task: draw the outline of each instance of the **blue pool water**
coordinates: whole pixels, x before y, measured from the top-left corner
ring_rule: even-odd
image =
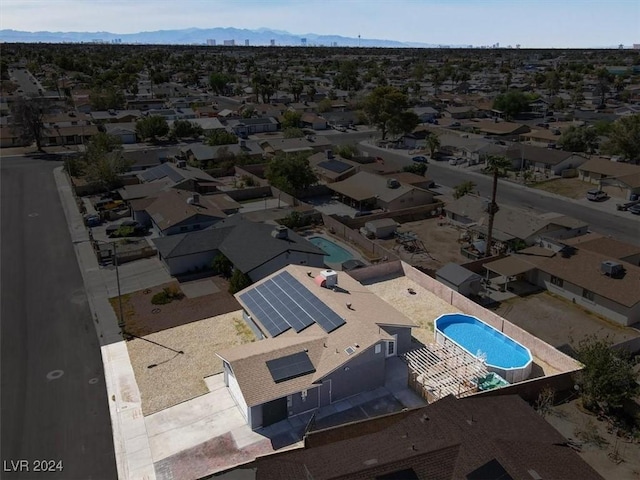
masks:
[[[472,316],[460,314],[447,314],[436,319],[435,324],[437,330],[475,356],[480,352],[486,356],[486,364],[506,369],[525,367],[532,359],[529,350],[494,328]]]
[[[354,257],[348,251],[338,245],[323,237],[316,237],[318,236],[308,238],[309,241],[321,249],[326,253],[324,260],[325,262],[340,263],[351,259]]]

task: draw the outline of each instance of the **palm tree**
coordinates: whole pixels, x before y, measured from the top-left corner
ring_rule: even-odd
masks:
[[[432,158],[433,158],[437,150],[439,149],[440,145],[440,140],[438,136],[434,134],[430,134],[427,138],[426,141],[426,145],[430,152],[431,159]]]
[[[485,172],[492,174],[493,178],[491,201],[488,206],[489,220],[487,237],[485,251],[485,257],[491,256],[491,247],[493,239],[493,227],[495,215],[499,210],[496,200],[498,182],[498,178],[506,175],[506,171],[511,168],[512,164],[508,158],[501,156],[494,156],[492,155],[487,157],[486,162],[486,167]]]
[[[455,186],[453,195],[456,200],[468,194],[472,193],[475,189],[477,185],[472,181],[465,181]]]

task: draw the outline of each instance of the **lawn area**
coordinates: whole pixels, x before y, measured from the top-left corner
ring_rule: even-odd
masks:
[[[570,198],[575,199],[583,199],[588,191],[593,189],[596,187],[589,183],[580,180],[576,178],[562,178],[541,182],[532,185],[532,187],[538,189]]]

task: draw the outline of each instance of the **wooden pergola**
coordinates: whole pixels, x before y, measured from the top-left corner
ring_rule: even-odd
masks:
[[[428,344],[423,347],[409,352],[404,355],[409,367],[410,377],[415,388],[419,387],[421,396],[429,401],[434,401],[449,395],[453,395],[458,398],[470,395],[478,391],[476,379],[487,376],[488,372],[484,361],[471,355],[456,345],[450,344],[445,345],[433,344]]]

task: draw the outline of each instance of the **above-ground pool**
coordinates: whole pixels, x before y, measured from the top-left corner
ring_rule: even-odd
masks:
[[[442,315],[434,321],[436,342],[440,344],[454,343],[465,350],[476,358],[482,358],[485,362],[488,370],[498,374],[510,383],[521,381],[529,377],[532,366],[532,356],[528,349],[496,329],[475,317],[459,313]]]
[[[345,249],[323,237],[316,236],[307,238],[309,241],[321,249],[326,253],[324,260],[326,262],[343,264],[342,262],[353,259],[353,255]]]

